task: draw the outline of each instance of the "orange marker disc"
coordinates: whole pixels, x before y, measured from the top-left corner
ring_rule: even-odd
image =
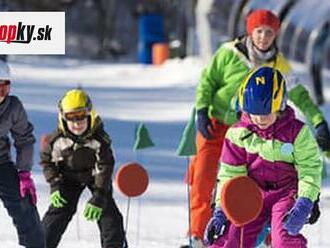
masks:
[[[240,227],[251,222],[256,219],[262,210],[263,204],[262,194],[260,189],[254,180],[246,176],[238,176],[226,182],[223,187],[221,193],[221,206],[227,217],[235,226]]]
[[[132,162],[121,166],[116,175],[115,181],[118,188],[123,194],[129,197],[133,197],[141,195],[145,192],[148,186],[149,180],[148,174],[146,170],[139,164],[134,162]]]

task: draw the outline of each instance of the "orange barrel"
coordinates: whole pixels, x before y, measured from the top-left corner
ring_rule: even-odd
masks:
[[[167,43],[154,43],[152,47],[152,61],[154,65],[158,65],[162,64],[168,59],[169,55],[169,47]]]

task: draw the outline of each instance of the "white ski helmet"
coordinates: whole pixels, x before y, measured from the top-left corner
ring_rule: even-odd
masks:
[[[0,61],[0,80],[6,80],[11,81],[10,70],[10,69],[6,62],[5,62],[1,60]]]

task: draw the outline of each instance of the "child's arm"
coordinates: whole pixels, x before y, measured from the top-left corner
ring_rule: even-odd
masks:
[[[52,157],[53,149],[53,145],[56,139],[58,138],[59,134],[56,130],[54,133],[53,133],[49,136],[49,140],[47,145],[43,151],[41,151],[40,156],[41,159],[40,164],[41,164],[43,169],[43,173],[47,182],[49,183],[51,188],[51,192],[56,192],[54,191],[59,190],[59,185],[62,179],[62,177],[57,166]]]
[[[95,172],[94,177],[94,189],[92,197],[88,202],[92,204],[101,208],[103,207],[106,199],[106,194],[109,189],[109,185],[111,185],[111,180],[114,164],[114,160],[113,153],[111,147],[111,140],[107,133],[104,130],[102,124],[96,132],[97,138],[101,143],[101,146]]]
[[[17,97],[11,96],[13,116],[13,124],[10,130],[12,137],[14,141],[14,145],[16,149],[16,165],[19,171],[30,171],[33,165],[33,146],[35,142],[35,138],[33,134],[33,126],[28,120],[26,112],[22,104]]]
[[[217,191],[216,200],[216,207],[219,208],[220,206],[220,194],[222,187],[226,181],[234,177],[239,176],[247,175],[246,160],[246,152],[244,147],[243,142],[240,137],[242,137],[242,132],[246,131],[242,129],[238,129],[234,127],[228,129],[222,150],[220,167],[218,171],[217,182],[218,180],[217,186],[216,193]]]
[[[308,197],[312,202],[316,200],[320,190],[322,171],[323,164],[321,160],[321,155],[318,146],[309,129],[307,125],[304,125],[300,131],[294,142],[294,160],[295,166],[298,172],[298,197]]]
[[[103,130],[98,134],[101,138],[101,142],[100,159],[97,164],[97,173],[95,176],[95,184],[96,188],[101,189],[107,190],[107,188],[111,180],[114,164],[114,159],[112,150],[111,145],[111,140],[107,133]]]
[[[306,124],[305,126],[304,124],[294,142],[294,163],[298,173],[298,197],[294,205],[290,210],[285,222],[284,223],[284,227],[290,235],[296,236],[300,232],[307,220],[312,210],[314,201],[316,201],[320,190],[322,167],[322,162],[320,158],[321,156],[316,142]]]

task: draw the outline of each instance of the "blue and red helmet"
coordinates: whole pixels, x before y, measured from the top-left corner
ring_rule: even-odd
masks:
[[[277,70],[273,68],[269,67],[259,67],[259,68],[251,72],[246,78],[243,82],[240,88],[239,93],[239,105],[241,110],[247,113],[257,115],[266,115],[280,111],[284,110],[286,105],[287,100],[287,96],[286,85],[284,78],[281,73]]]

